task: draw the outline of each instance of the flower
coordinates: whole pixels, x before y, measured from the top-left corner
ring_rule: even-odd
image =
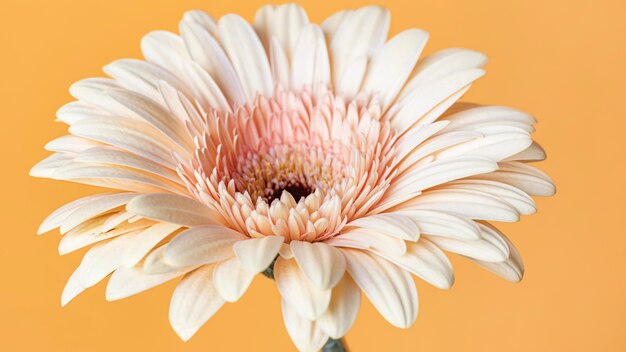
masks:
[[[216,21],[202,11],[187,12],[180,24],[180,36],[161,30],[144,36],[141,45],[145,60],[123,59],[103,68],[111,78],[89,78],[73,84],[69,92],[77,99],[58,110],[58,119],[69,126],[69,134],[45,145],[53,154],[32,168],[31,175],[112,188],[116,191],[87,196],[59,208],[42,223],[39,234],[58,228],[64,235],[58,248],[62,255],[91,245],[63,292],[62,305],[111,274],[105,295],[109,301],[124,298],[181,276],[172,298],[169,319],[181,339],[188,340],[224,303],[238,301],[256,275],[271,267],[282,299],[283,316],[289,335],[299,350],[318,350],[328,338],[338,339],[345,335],[357,316],[362,291],[387,321],[400,328],[410,327],[417,317],[417,294],[411,273],[444,290],[454,283],[452,266],[443,251],[460,254],[510,281],[520,281],[524,267],[515,246],[488,221],[512,222],[537,210],[531,196],[550,196],[556,191],[548,176],[527,163],[546,158],[543,149],[531,139],[535,118],[514,109],[457,102],[475,80],[484,75],[485,55],[466,49],[443,50],[418,61],[429,34],[411,28],[386,41],[390,18],[387,10],[374,6],[339,12],[318,25],[310,23],[304,10],[297,5],[266,6],[257,13],[253,26],[233,13]]]

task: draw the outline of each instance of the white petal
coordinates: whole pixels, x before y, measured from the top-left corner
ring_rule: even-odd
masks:
[[[144,36],[141,41],[141,47],[143,55],[147,61],[154,63],[164,68],[177,76],[182,77],[182,66],[183,62],[189,59],[183,40],[175,34],[165,31],[153,31]]]
[[[278,256],[274,268],[274,275],[277,287],[284,301],[301,316],[310,320],[314,320],[321,316],[327,308],[330,301],[331,293],[329,289],[323,290],[316,287],[306,276],[294,259],[284,259]]]
[[[347,230],[347,231],[325,242],[334,246],[341,247],[355,247],[350,245],[352,243],[360,244],[367,248],[379,251],[388,255],[397,256],[403,255],[406,251],[406,245],[405,241],[399,238],[386,235],[373,230],[362,228]]]
[[[130,117],[134,116],[130,111],[106,94],[106,90],[113,88],[119,88],[120,86],[115,80],[106,78],[89,78],[78,81],[71,85],[70,90],[70,94],[82,102],[90,104],[107,113],[105,116],[96,116],[99,117],[111,117],[107,115]]]
[[[337,27],[330,42],[330,50],[332,73],[332,78],[337,92],[342,93],[350,97],[357,93],[364,75],[368,59],[382,47],[386,39],[390,18],[389,13],[385,8],[374,6],[368,6],[346,13]]]
[[[495,126],[508,126],[518,128],[530,133],[534,131],[533,125],[537,122],[531,115],[509,107],[497,106],[478,106],[467,104],[456,104],[445,117],[450,123],[446,130],[450,131],[461,130],[479,130],[486,127]]]
[[[106,291],[106,297],[107,301],[113,301],[129,297],[142,292],[185,274],[194,268],[187,268],[160,274],[148,274],[144,273],[142,265],[131,267],[120,267],[112,274],[107,284]]]
[[[524,272],[524,264],[518,251],[511,241],[506,236],[499,232],[498,232],[503,240],[507,243],[510,252],[507,261],[495,263],[482,261],[470,258],[471,259],[483,267],[510,282],[518,282],[522,280]]]
[[[64,105],[57,111],[56,115],[58,120],[70,125],[78,121],[95,117],[102,117],[111,116],[110,113],[89,103],[85,101],[73,101]]]
[[[195,96],[200,102],[205,109],[213,108],[223,112],[231,112],[231,109],[226,99],[219,86],[211,76],[200,66],[194,62],[188,62],[183,66],[184,72],[190,83],[191,87],[195,94]]]
[[[123,166],[132,168],[156,175],[177,183],[181,183],[180,177],[171,169],[155,163],[150,160],[129,152],[119,150],[115,148],[103,146],[98,146],[81,152],[73,160],[77,162],[102,164]]]
[[[343,251],[347,261],[347,270],[357,284],[380,313],[388,322],[397,327],[404,328],[410,327],[416,319],[418,308],[417,292],[413,281],[409,273],[399,268],[385,259],[362,251],[347,249]]]
[[[207,29],[193,21],[183,20],[180,24],[180,30],[186,46],[193,60],[209,73],[209,74],[219,85],[222,89],[225,95],[232,101],[241,104],[246,103],[243,87],[231,63],[223,49],[211,33]]]
[[[122,265],[122,251],[127,242],[133,236],[128,235],[115,238],[105,243],[94,246],[86,253],[82,260],[78,270],[78,276],[81,286],[87,288],[96,284]]]
[[[182,227],[181,225],[165,223],[158,223],[145,230],[139,235],[132,238],[127,244],[123,253],[123,264],[127,267],[133,267],[151,250],[160,242],[165,238]]]
[[[291,84],[294,89],[300,89],[304,87],[314,87],[318,85],[327,86],[330,82],[330,69],[329,58],[324,35],[320,27],[316,25],[307,25],[301,32],[294,50],[291,66]]]
[[[38,234],[42,234],[60,226],[63,222],[66,219],[75,211],[80,208],[84,206],[89,206],[93,202],[103,198],[118,194],[119,193],[101,193],[77,199],[59,208],[52,213],[43,221],[38,230]]]
[[[333,247],[320,242],[314,243],[299,241],[291,241],[290,244],[296,260],[298,264],[304,273],[312,283],[321,289],[329,289],[334,287],[342,277],[345,271],[345,259],[339,250]]]
[[[65,233],[87,220],[126,204],[130,200],[137,194],[131,193],[117,193],[94,200],[88,204],[79,208],[70,214],[63,222],[60,228],[61,233]]]
[[[129,235],[141,232],[153,223],[146,220],[121,225],[114,229],[105,232],[103,228],[106,216],[87,221],[64,235],[59,244],[58,248],[59,254],[63,255],[104,240],[122,235]]]
[[[142,121],[119,117],[108,117],[106,118],[96,118],[79,121],[70,126],[69,130],[72,134],[104,143],[129,151],[172,169],[176,167],[171,156],[171,150],[176,148],[170,142],[150,125]]]
[[[546,159],[546,153],[544,149],[537,142],[533,142],[529,147],[522,151],[518,153],[507,158],[505,161],[540,161]]]
[[[488,220],[508,222],[514,222],[519,220],[519,213],[508,203],[498,198],[488,194],[471,190],[457,189],[438,189],[425,192],[419,196],[402,205],[402,209],[418,209],[439,211],[477,220]]]
[[[29,172],[29,175],[35,177],[48,178],[52,178],[55,172],[59,169],[67,165],[72,163],[74,158],[73,154],[67,153],[55,153],[42,160],[35,165],[34,165]]]
[[[495,197],[510,204],[517,212],[523,215],[528,215],[536,212],[536,208],[534,200],[527,194],[516,187],[500,182],[487,180],[469,179],[464,179],[451,182],[442,187],[446,189],[461,189],[484,193]]]
[[[55,139],[47,143],[44,148],[49,151],[60,152],[79,153],[91,148],[97,147],[103,144],[87,139],[71,135],[67,135]]]
[[[480,230],[474,221],[458,216],[437,211],[418,209],[405,209],[401,207],[396,211],[409,217],[415,222],[423,234],[447,237],[455,239],[476,240],[480,238]]]
[[[411,218],[399,213],[382,213],[359,218],[350,222],[345,226],[354,226],[359,228],[363,228],[390,236],[409,241],[417,241],[421,230]]]
[[[333,339],[338,339],[344,336],[352,326],[357,316],[360,307],[361,299],[361,293],[358,287],[349,275],[345,275],[333,289],[331,300],[327,310],[316,322],[319,328],[321,329]]]
[[[230,59],[242,85],[248,101],[252,101],[257,94],[267,96],[271,96],[273,92],[273,83],[268,58],[258,37],[251,26],[242,18],[234,14],[230,14],[222,17],[219,22],[218,27],[218,31],[219,39]]]
[[[246,270],[242,266],[237,258],[233,257],[223,262],[217,264],[214,272],[213,279],[216,290],[217,290],[222,298],[228,302],[235,302],[243,295],[251,283],[255,275],[255,274]]]
[[[504,262],[509,256],[509,247],[501,235],[494,230],[482,224],[478,224],[481,229],[481,239],[472,241],[458,240],[447,238],[432,236],[427,236],[429,240],[444,250],[487,262]]]
[[[369,66],[367,75],[364,80],[362,90],[369,92],[374,92],[379,94],[381,104],[384,111],[391,104],[405,83],[417,61],[428,39],[428,33],[424,31],[416,29],[410,29],[400,33],[388,41],[384,46],[380,52],[376,53]]]
[[[126,206],[126,210],[140,216],[159,221],[167,222],[191,227],[212,224],[219,224],[221,217],[218,213],[199,202],[190,198],[177,195],[156,193],[138,196],[132,199]]]
[[[268,5],[264,6],[257,11],[254,21],[254,27],[262,41],[268,53],[273,37],[285,51],[287,58],[291,58],[298,41],[301,29],[309,22],[305,10],[298,4],[291,3],[280,5]]]
[[[280,248],[284,241],[284,237],[280,236],[263,236],[265,237],[243,240],[234,244],[233,249],[242,266],[251,273],[256,274],[265,270],[272,262],[276,257]]]
[[[79,278],[79,268],[77,268],[72,274],[68,280],[63,290],[61,297],[61,305],[64,306],[81,293],[86,289],[81,285]]]
[[[137,93],[122,89],[111,89],[106,92],[118,102],[137,114],[150,124],[160,131],[174,143],[178,145],[182,148],[193,148],[194,144],[185,130],[185,128],[181,121],[175,118],[165,107],[146,97]],[[156,83],[156,94],[162,99],[159,89],[158,80]]]
[[[397,190],[404,190],[408,188],[413,191],[422,190],[442,184],[454,180],[474,175],[487,173],[497,169],[498,165],[489,159],[478,157],[462,156],[464,157],[453,157],[445,159],[437,160],[412,170],[396,180],[390,187],[388,191]]]
[[[197,331],[213,314],[217,312],[225,302],[220,296],[214,286],[213,279],[213,273],[215,265],[206,265],[186,275],[177,286],[172,297],[170,305],[169,316],[170,323],[178,335],[185,341],[189,340]]]
[[[502,182],[518,188],[531,196],[552,196],[557,192],[553,182],[549,176],[543,172],[533,167],[520,162],[500,162],[498,171],[478,176],[475,178]]]
[[[400,267],[405,269],[429,283],[439,288],[446,289],[450,288],[454,282],[454,274],[452,266],[445,254],[433,243],[425,239],[421,239],[417,242],[413,243],[407,243],[407,251],[402,257],[386,257],[391,261]]]
[[[168,244],[165,250],[164,255],[165,261],[173,266],[180,267],[190,266],[213,263],[227,259],[234,256],[233,248],[233,244],[238,241],[245,239],[245,236],[235,231],[222,226],[202,226],[185,230],[172,239]]]
[[[314,321],[308,320],[302,317],[283,299],[281,303],[284,322],[286,328],[289,335],[297,349],[302,352],[315,352],[320,350],[329,337],[320,329]]]
[[[501,161],[526,149],[533,143],[529,133],[522,129],[505,125],[503,126],[489,126],[475,130],[483,134],[483,138],[478,138],[468,142],[462,143],[439,153],[439,157],[445,157],[461,155],[470,155],[487,157],[497,162]]]

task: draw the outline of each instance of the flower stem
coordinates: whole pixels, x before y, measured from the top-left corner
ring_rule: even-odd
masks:
[[[348,351],[342,339],[337,339],[329,338],[322,348],[322,352],[346,352]],[[266,270],[261,273],[268,278],[274,280],[274,266],[276,259],[275,259]]]
[[[334,340],[336,339],[329,338],[325,344],[322,348],[322,352],[346,352],[348,351],[342,339]]]

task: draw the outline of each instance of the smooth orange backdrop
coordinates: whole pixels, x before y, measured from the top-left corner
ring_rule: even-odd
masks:
[[[392,10],[392,34],[409,27],[422,27],[432,34],[426,53],[447,47],[460,46],[481,50],[489,55],[488,74],[473,87],[464,100],[512,106],[533,113],[540,121],[536,138],[548,150],[549,159],[540,166],[552,176],[558,185],[557,197],[538,200],[539,213],[514,224],[501,225],[518,246],[526,261],[526,276],[522,284],[510,284],[458,257],[452,257],[457,279],[454,288],[444,292],[419,281],[420,311],[417,323],[407,331],[390,327],[367,302],[364,306],[347,340],[353,351],[626,351],[626,235],[625,229],[626,182],[626,2],[621,1],[391,1],[379,3]],[[173,282],[126,300],[105,303],[102,283],[82,294],[66,308],[60,308],[60,295],[64,284],[84,253],[74,253],[60,258],[57,253],[58,232],[35,237],[37,226],[44,217],[61,204],[93,191],[91,187],[27,177],[28,169],[47,154],[42,145],[65,132],[65,125],[53,122],[56,109],[71,99],[66,90],[77,79],[102,75],[100,67],[117,58],[140,57],[139,42],[142,35],[154,29],[175,30],[184,10],[201,8],[217,17],[233,11],[251,20],[262,1],[160,1],[148,0],[66,1],[1,0],[0,11],[1,182],[0,301],[0,351],[293,351],[281,319],[278,293],[271,281],[259,276],[241,302],[226,305],[189,343],[183,343],[168,326],[167,313]],[[362,6],[365,1],[301,1],[312,19],[318,22],[340,8]]]

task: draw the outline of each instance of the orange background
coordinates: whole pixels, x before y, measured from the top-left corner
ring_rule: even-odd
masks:
[[[489,54],[488,75],[473,86],[464,100],[512,106],[533,113],[540,121],[536,138],[548,150],[549,159],[540,166],[552,176],[558,185],[557,197],[538,200],[539,213],[518,223],[501,225],[518,246],[526,261],[526,276],[522,284],[510,284],[458,257],[452,258],[457,274],[456,285],[449,291],[438,290],[418,281],[420,312],[417,323],[407,331],[388,326],[369,303],[364,304],[357,322],[346,338],[353,351],[626,351],[626,235],[625,229],[626,179],[626,2],[622,1],[391,1],[384,3],[392,12],[392,34],[409,27],[422,27],[432,34],[426,52],[459,45]],[[47,154],[42,145],[65,132],[65,125],[52,122],[56,109],[71,99],[66,90],[77,79],[101,75],[100,66],[120,57],[140,57],[139,42],[142,35],[154,29],[175,30],[184,10],[199,8],[218,16],[235,11],[250,20],[263,1],[156,1],[152,0],[62,1],[1,0],[0,9],[0,76],[2,169],[0,267],[0,349],[6,351],[223,351],[228,350],[285,351],[294,350],[281,321],[278,293],[271,281],[259,276],[240,303],[226,305],[189,343],[183,343],[170,328],[167,318],[169,298],[174,285],[170,283],[126,300],[105,303],[102,283],[82,294],[62,310],[59,299],[64,284],[84,253],[57,256],[58,232],[35,237],[37,226],[44,217],[63,203],[94,191],[90,187],[27,177],[28,169]],[[361,1],[301,1],[312,19],[318,22],[340,8],[361,6]]]

